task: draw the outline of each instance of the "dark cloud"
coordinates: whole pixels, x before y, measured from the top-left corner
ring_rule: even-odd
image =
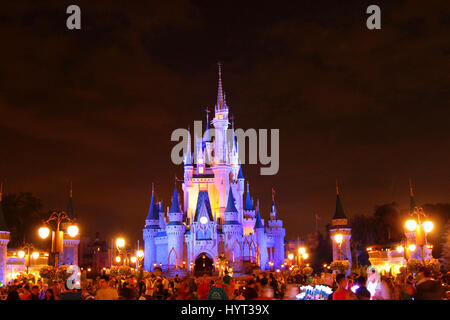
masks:
[[[227,99],[239,128],[280,128],[280,170],[277,176],[259,176],[259,167],[244,166],[244,174],[251,182],[252,193],[260,199],[264,216],[269,212],[271,186],[277,190],[277,205],[290,237],[314,229],[314,213],[322,215],[321,227],[330,219],[334,208],[334,180],[340,178],[344,205],[349,215],[371,212],[376,204],[395,201],[407,206],[407,180],[411,175],[416,182],[418,202],[448,202],[450,169],[448,165],[450,133],[448,129],[449,73],[449,5],[444,1],[381,1],[383,30],[369,31],[365,27],[367,1],[318,1],[286,2],[260,1],[257,6],[240,2],[183,1],[157,2],[78,1],[83,17],[81,31],[68,31],[65,27],[65,8],[72,3],[57,1],[12,1],[3,3],[0,13],[0,37],[2,41],[0,69],[0,136],[2,143],[0,177],[7,180],[7,192],[32,191],[42,198],[48,208],[65,207],[68,181],[73,179],[75,205],[85,229],[92,233],[98,230],[111,236],[123,231],[131,237],[138,237],[146,215],[152,180],[160,197],[169,205],[174,173],[180,176],[183,169],[170,163],[170,135],[173,129],[190,125],[204,117],[204,107],[214,105],[216,93],[216,61],[224,62],[223,76]]]

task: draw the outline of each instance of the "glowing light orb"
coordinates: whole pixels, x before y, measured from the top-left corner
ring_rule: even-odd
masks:
[[[406,229],[410,231],[415,231],[417,227],[417,222],[415,220],[411,219],[409,220],[407,220],[405,224]]]
[[[78,226],[74,225],[72,225],[68,227],[67,231],[70,237],[72,237],[72,238],[78,235],[79,231],[79,230]]]
[[[133,257],[130,258],[130,260],[132,263],[136,263],[137,259],[134,255]]]
[[[415,251],[416,249],[416,245],[412,244],[409,245],[409,250],[411,251]]]
[[[38,231],[39,236],[43,239],[45,239],[49,236],[50,232],[50,231],[48,227],[41,227]]]
[[[33,252],[32,255],[33,260],[34,259],[38,259],[39,257],[39,252]]]
[[[424,230],[427,232],[431,232],[432,231],[434,226],[433,223],[434,222],[428,221],[427,221],[423,223]]]
[[[200,218],[200,223],[202,224],[206,224],[208,222],[208,218],[204,216]]]
[[[397,246],[396,250],[399,252],[404,252],[404,247],[402,246]]]
[[[334,236],[334,240],[337,241],[335,242],[339,244],[342,243],[343,239],[343,235],[341,234],[337,234]]]
[[[123,248],[125,245],[125,239],[123,238],[117,238],[116,241],[116,246],[119,248]]]
[[[144,257],[144,251],[143,250],[139,250],[138,252],[137,250],[137,257],[140,258]]]
[[[19,251],[18,253],[18,257],[21,259],[25,257],[25,252],[23,251]]]

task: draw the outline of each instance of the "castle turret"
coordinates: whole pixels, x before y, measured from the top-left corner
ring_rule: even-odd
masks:
[[[182,266],[184,254],[183,249],[184,247],[183,242],[185,231],[185,226],[183,222],[183,214],[179,204],[177,190],[175,185],[173,196],[172,205],[168,213],[169,218],[169,222],[166,227],[166,230],[168,242],[168,266]]]
[[[254,228],[254,232],[256,237],[257,243],[257,253],[256,251],[257,260],[262,271],[265,271],[267,266],[268,260],[268,253],[267,249],[265,229],[264,226],[263,221],[260,214],[259,207],[256,214],[256,220]]]
[[[227,205],[225,211],[225,221],[222,226],[225,242],[225,255],[228,260],[233,262],[240,260],[242,256],[241,243],[242,235],[243,233],[242,226],[239,222],[238,211],[236,208],[231,186],[229,189]]]
[[[330,229],[330,235],[332,243],[333,253],[333,261],[340,260],[348,260],[351,266],[352,262],[351,249],[350,245],[351,235],[351,228],[349,227],[348,220],[344,212],[341,202],[338,185],[336,182],[336,202],[335,211],[332,220],[332,225]],[[335,240],[342,241],[340,243]],[[337,238],[336,235],[340,235]]]
[[[7,246],[9,242],[10,238],[10,234],[8,226],[7,226],[3,211],[2,200],[3,186],[3,182],[0,185],[0,283],[4,285],[6,282],[6,273],[7,251]]]
[[[143,230],[143,235],[145,251],[144,262],[144,269],[149,272],[154,271],[154,263],[156,263],[156,249],[155,238],[158,232],[159,226],[159,206],[155,203],[154,194],[154,189],[152,185],[152,194],[151,201],[144,229]]]
[[[280,268],[281,265],[284,264],[285,254],[284,244],[285,232],[285,228],[283,228],[283,221],[279,219],[277,214],[274,195],[275,193],[272,188],[272,205],[270,214],[270,218],[268,222],[269,229],[269,233],[272,235],[274,248],[271,259],[272,259],[275,268]]]

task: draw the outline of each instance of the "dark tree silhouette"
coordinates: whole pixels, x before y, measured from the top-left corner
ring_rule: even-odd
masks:
[[[37,234],[37,229],[41,223],[42,219],[46,217],[46,213],[41,213],[42,205],[41,200],[35,197],[29,192],[21,193],[17,194],[9,194],[4,196],[3,199],[2,204],[6,222],[9,228],[11,240],[8,246],[14,248],[22,246],[26,242],[33,242],[38,239]]]

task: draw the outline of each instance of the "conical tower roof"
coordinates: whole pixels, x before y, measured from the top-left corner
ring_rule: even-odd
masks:
[[[245,204],[244,210],[251,211],[255,210],[254,209],[252,201],[249,190],[249,184],[247,181],[247,192]]]
[[[5,220],[3,209],[2,202],[3,184],[4,183],[1,183],[0,188],[0,231],[8,231],[9,233],[9,229],[6,223],[6,218]]]
[[[264,229],[264,226],[263,226],[260,213],[259,208],[257,210],[256,220],[254,228],[255,230],[258,229]]]
[[[225,212],[238,212],[235,205],[235,202],[232,191],[231,186],[230,186],[227,205]]]
[[[338,193],[336,197],[336,202],[335,211],[333,216],[333,220],[340,219],[347,219],[347,218],[342,207],[341,200],[340,201],[340,196]]]
[[[182,212],[179,204],[177,190],[175,185],[173,195],[171,209],[170,207],[169,213],[180,213]]]
[[[159,207],[157,203],[155,203],[154,193],[154,189],[152,185],[152,194],[151,201],[148,213],[146,220],[159,220]]]

